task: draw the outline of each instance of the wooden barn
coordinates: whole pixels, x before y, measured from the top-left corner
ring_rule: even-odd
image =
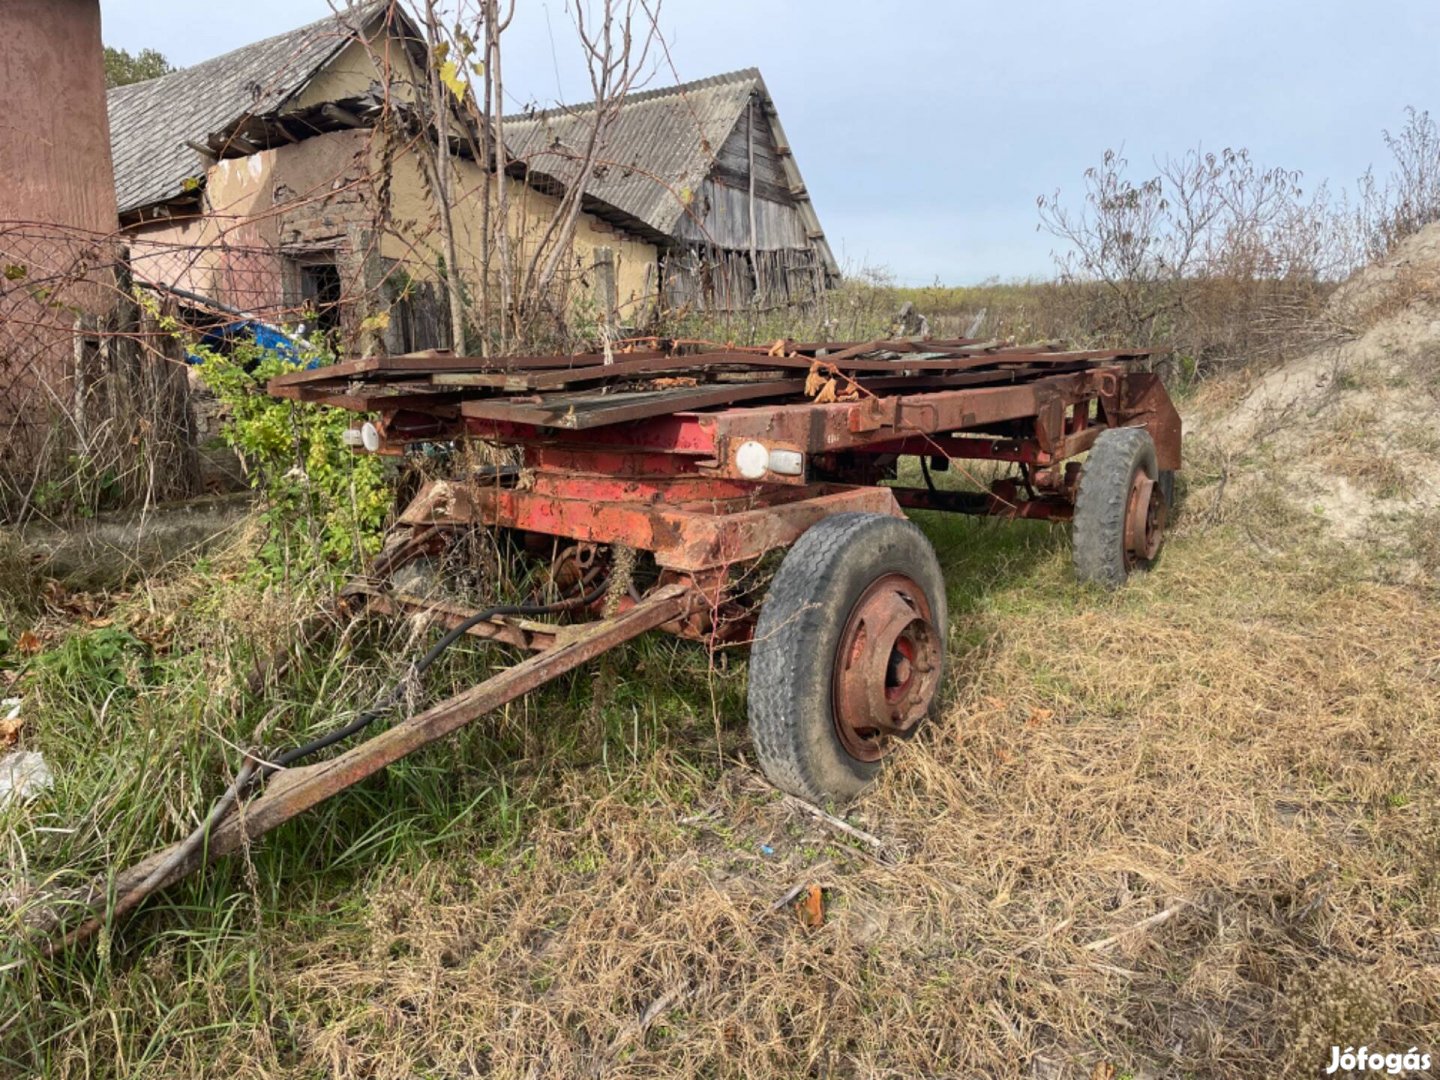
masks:
[[[758,70],[752,68],[629,96],[604,137],[600,163],[585,180],[586,211],[656,245],[659,255],[659,298],[669,310],[767,310],[813,300],[820,291],[837,283],[841,274],[821,227],[773,101]],[[504,120],[504,142],[535,185],[572,183],[592,118],[590,104],[522,114]]]

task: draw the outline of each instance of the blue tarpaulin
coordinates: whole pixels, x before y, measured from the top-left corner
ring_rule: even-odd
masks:
[[[300,343],[290,335],[271,325],[254,320],[240,320],[210,329],[200,338],[201,344],[218,349],[222,349],[237,342],[249,340],[261,348],[272,351],[292,362],[300,361]],[[192,364],[203,363],[203,356],[192,352],[187,355],[187,361]],[[316,359],[307,364],[307,368],[316,368],[320,362]]]

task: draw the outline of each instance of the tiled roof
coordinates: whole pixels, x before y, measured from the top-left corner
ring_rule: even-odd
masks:
[[[187,179],[204,174],[206,162],[185,140],[198,142],[247,115],[276,112],[385,5],[386,0],[372,0],[337,15],[247,46],[162,77],[108,90],[107,99],[118,203],[121,214],[183,194]]]
[[[674,86],[630,95],[606,132],[597,157],[604,163],[586,183],[585,192],[664,234],[672,235],[685,208],[681,193],[696,190],[714,163],[714,157],[736,125],[753,92],[764,87],[757,69],[751,68]],[[511,156],[522,161],[530,171],[553,177],[568,186],[577,172],[576,155],[583,155],[594,105],[588,104],[512,116],[504,120],[504,139]]]

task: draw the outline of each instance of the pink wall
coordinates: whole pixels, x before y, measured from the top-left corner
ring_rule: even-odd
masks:
[[[6,88],[0,142],[0,220],[44,221],[109,234],[118,226],[106,107],[99,0],[4,0],[0,5],[0,84]]]
[[[0,459],[0,465],[62,452],[73,395],[70,374],[77,348],[73,331],[78,315],[102,319],[115,305],[114,252],[107,240],[119,228],[109,138],[98,0],[0,0],[0,84],[5,91],[0,113],[0,305]]]

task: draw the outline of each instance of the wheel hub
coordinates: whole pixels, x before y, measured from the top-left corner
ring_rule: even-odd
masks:
[[[1125,556],[1127,569],[1139,562],[1151,562],[1157,557],[1162,542],[1167,513],[1162,488],[1140,468],[1133,478],[1126,511],[1125,528]]]
[[[909,736],[927,712],[937,689],[941,646],[924,592],[905,574],[892,574],[879,578],[867,588],[856,603],[841,634],[837,650],[833,688],[833,705],[836,731],[847,752],[861,761],[876,761],[889,751],[892,738]]]

